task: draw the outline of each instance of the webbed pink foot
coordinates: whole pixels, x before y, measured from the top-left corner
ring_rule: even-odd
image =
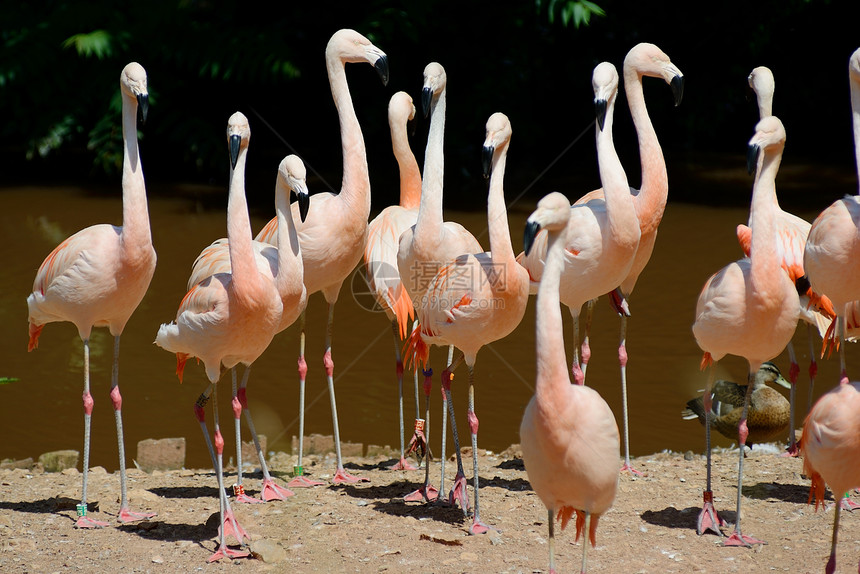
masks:
[[[417,470],[417,467],[413,465],[408,461],[404,458],[402,458],[396,463],[388,467],[389,470]]]
[[[287,485],[288,487],[295,488],[307,488],[324,485],[326,483],[310,479],[302,475],[294,477]]]
[[[469,527],[469,533],[473,535],[488,533],[491,528],[485,524],[481,521],[476,521]]]
[[[156,513],[141,513],[129,510],[128,508],[120,509],[120,512],[118,516],[118,520],[123,523],[130,523],[143,520],[147,520],[156,516]]]
[[[449,493],[448,502],[451,504],[459,504],[463,510],[464,514],[468,512],[469,504],[467,493],[467,484],[466,479],[462,472],[458,472],[454,480],[454,485]]]
[[[103,528],[109,526],[109,523],[101,521],[96,520],[87,516],[79,516],[75,524],[75,528]]]
[[[409,502],[431,502],[437,500],[439,496],[439,492],[437,488],[431,485],[425,485],[405,496],[404,497],[404,501]]]
[[[643,472],[637,470],[625,462],[621,467],[620,472],[624,472],[627,471],[636,476],[644,476]]]
[[[233,536],[238,542],[242,543],[244,539],[248,539],[250,542],[250,538],[246,531],[240,526],[232,511],[224,510],[223,527],[223,536]],[[221,527],[219,527],[219,537],[221,534]]]
[[[711,531],[719,536],[724,536],[719,528],[726,524],[716,511],[713,505],[713,493],[710,491],[704,491],[703,495],[704,501],[703,508],[698,516],[697,527],[697,534],[701,535],[709,531]]]
[[[252,504],[262,503],[263,501],[259,499],[254,498],[246,494],[243,485],[235,484],[233,486],[233,490],[235,501],[239,503]]]
[[[262,485],[261,497],[263,501],[284,500],[294,495],[295,493],[288,489],[278,485],[270,478],[268,479],[264,479]]]
[[[755,544],[767,544],[763,541],[743,534],[736,530],[736,531],[721,544],[724,546],[737,546],[750,547]]]
[[[351,475],[341,468],[337,470],[337,471],[332,481],[334,485],[335,484],[353,484],[361,482],[368,482],[371,480],[367,478]]]
[[[245,550],[237,550],[231,549],[225,546],[225,547],[220,548],[206,560],[210,563],[218,561],[226,557],[231,559],[249,557],[251,553]]]

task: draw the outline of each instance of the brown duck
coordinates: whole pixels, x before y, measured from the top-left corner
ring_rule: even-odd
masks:
[[[771,362],[764,362],[756,373],[751,394],[747,422],[749,433],[746,443],[751,448],[754,443],[765,443],[783,439],[790,423],[790,403],[781,393],[770,387],[765,383],[775,383],[790,389],[790,384],[781,374],[776,365]],[[738,440],[738,426],[742,411],[746,386],[731,381],[717,380],[712,388],[713,396],[712,411],[710,417],[711,426],[725,437]],[[687,402],[687,408],[682,411],[682,418],[689,420],[697,418],[704,426],[705,414],[702,395]]]

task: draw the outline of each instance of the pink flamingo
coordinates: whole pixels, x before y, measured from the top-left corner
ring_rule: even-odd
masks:
[[[707,486],[704,492],[704,506],[699,516],[697,530],[700,535],[710,529],[721,536],[718,526],[724,523],[713,508],[713,495],[711,490],[710,431],[711,392],[717,361],[727,354],[745,357],[749,364],[748,384],[739,425],[739,447],[737,508],[734,532],[722,545],[729,546],[747,546],[763,542],[743,534],[741,527],[742,477],[745,442],[748,435],[747,416],[754,377],[762,363],[776,357],[786,346],[796,329],[799,311],[799,300],[794,284],[782,270],[777,243],[775,181],[785,143],[785,131],[780,120],[773,115],[760,121],[749,144],[748,166],[750,171],[756,169],[750,212],[751,243],[750,256],[727,265],[708,279],[697,301],[695,320],[692,329],[697,343],[704,352],[702,366],[711,365],[704,395],[707,472]]]
[[[83,403],[85,412],[82,496],[77,508],[76,526],[80,528],[95,528],[109,525],[87,515],[87,497],[91,419],[94,402],[90,392],[89,339],[93,327],[107,327],[114,338],[114,353],[110,393],[115,415],[119,453],[121,499],[118,520],[125,523],[151,518],[156,514],[136,512],[129,510],[121,410],[122,400],[118,384],[118,358],[120,337],[128,320],[143,298],[148,288],[156,266],[156,254],[152,244],[144,178],[138,148],[136,118],[139,109],[144,122],[148,109],[147,75],[143,67],[133,61],[123,68],[120,78],[120,89],[122,100],[123,172],[122,178],[123,200],[123,223],[121,227],[105,224],[91,226],[72,235],[53,250],[40,266],[35,279],[32,292],[27,299],[29,311],[29,352],[38,347],[38,340],[44,325],[51,322],[68,321],[75,325],[83,343],[84,357],[84,380]]]
[[[579,318],[583,304],[607,293],[611,293],[629,277],[639,246],[642,233],[637,215],[636,196],[643,206],[646,199],[651,202],[652,196],[640,194],[634,196],[627,184],[609,191],[604,188],[591,192],[575,203],[570,210],[572,231],[568,235],[568,242],[561,282],[560,300],[568,307],[573,319],[574,346],[572,368],[574,383],[584,384],[585,374],[580,364],[579,333]],[[546,233],[536,236],[535,244],[528,254],[523,253],[519,259],[535,283],[541,281],[546,251]],[[680,73],[666,58],[658,67],[666,77],[680,77]],[[625,323],[622,321],[622,344],[618,353],[624,368],[626,352],[623,346]],[[632,69],[624,75],[635,77],[639,73]],[[654,142],[662,164],[662,156],[655,138]],[[611,122],[612,110],[607,110],[606,119]],[[647,113],[643,116],[637,111],[633,116],[647,119]],[[598,124],[598,134],[606,131]],[[635,103],[637,96],[633,95],[630,101]],[[612,143],[610,130],[607,143]],[[587,345],[583,356],[588,355]],[[656,234],[656,222],[652,228]],[[614,94],[611,101],[614,109]],[[647,156],[643,154],[643,163]]]
[[[474,479],[474,514],[470,533],[485,533],[489,529],[479,518],[479,487],[477,439],[478,421],[474,408],[474,368],[477,352],[485,345],[507,336],[520,324],[525,311],[529,294],[529,280],[527,271],[516,263],[510,237],[503,187],[507,153],[512,132],[508,118],[503,113],[495,113],[486,122],[486,138],[483,145],[484,175],[489,176],[488,221],[491,251],[477,254],[465,253],[438,270],[430,282],[426,294],[416,304],[419,326],[410,343],[419,363],[426,361],[429,345],[447,345],[457,347],[463,353],[445,371],[449,374],[465,359],[469,374],[468,418],[471,434]],[[468,505],[461,500],[464,511]]]
[[[827,336],[839,350],[841,371],[840,382],[848,382],[844,345],[840,345],[840,339],[846,340],[846,318],[855,323],[856,300],[860,298],[860,275],[857,271],[857,261],[860,256],[860,195],[852,195],[838,200],[822,211],[812,224],[804,250],[803,262],[812,290],[830,297],[837,317]],[[860,174],[860,49],[856,49],[849,59],[849,74],[856,161],[859,178]]]
[[[800,217],[780,209],[775,193],[772,198],[775,203],[777,216],[776,224],[778,237],[777,246],[782,266],[794,284],[804,276],[803,263],[803,252],[811,224]],[[810,358],[809,374],[810,378],[810,395],[812,389],[817,368],[813,343],[813,325],[823,338],[835,315],[829,299],[810,291],[800,297],[800,319],[807,324]],[[772,103],[775,86],[773,75],[770,69],[762,65],[752,70],[748,78],[749,87],[755,92],[761,119],[772,115]],[[795,401],[797,377],[799,369],[793,345],[790,340],[786,348],[788,352],[791,364],[789,373],[790,389],[789,445],[785,454],[789,456],[797,456],[798,451],[795,432]],[[745,255],[749,256],[751,233],[749,225],[739,224],[737,228],[737,236]]]
[[[405,457],[403,402],[403,364],[400,353],[400,340],[406,338],[414,313],[412,301],[401,282],[397,267],[397,253],[400,235],[417,222],[421,190],[421,174],[416,160],[409,146],[407,124],[414,119],[416,110],[412,98],[406,93],[401,91],[394,94],[389,101],[388,116],[394,154],[399,167],[400,177],[400,197],[399,204],[386,207],[368,224],[368,237],[364,255],[364,262],[367,281],[377,303],[385,312],[391,324],[395,340],[396,371],[398,384],[400,435],[400,460],[390,468],[394,470],[417,470]],[[410,449],[414,447],[422,452],[426,445],[422,423],[426,423],[426,418],[422,421],[416,420],[416,429]]]
[[[309,205],[305,165],[298,156],[288,155],[279,164],[275,193],[275,204],[280,227],[288,232],[277,236],[278,247],[257,241],[251,242],[259,272],[268,276],[275,282],[281,297],[283,310],[278,332],[292,325],[306,307],[307,293],[304,285],[301,252],[289,204],[290,190],[296,191],[299,215],[302,219],[306,218]],[[233,405],[237,454],[237,483],[232,486],[237,502],[256,503],[263,501],[282,500],[294,493],[276,484],[270,475],[247,402],[246,390],[250,371],[249,366],[244,373],[241,384],[237,389],[235,368],[231,370],[233,386]],[[223,238],[217,240],[203,250],[194,263],[187,287],[188,291],[211,275],[231,272],[229,249],[229,239]],[[263,476],[260,499],[249,497],[244,490],[243,480],[242,445],[240,421],[243,412],[252,435]]]
[[[588,541],[595,545],[598,520],[611,506],[615,498],[619,477],[619,433],[612,410],[598,392],[584,385],[571,385],[564,354],[562,317],[559,306],[560,277],[564,266],[566,241],[564,236],[570,227],[570,203],[562,194],[555,192],[543,198],[527,221],[524,242],[527,254],[538,229],[548,231],[546,259],[536,303],[536,343],[537,371],[535,393],[526,407],[520,428],[523,459],[531,487],[546,506],[549,532],[549,572],[555,573],[555,527],[556,511],[564,529],[572,515],[576,514],[576,540],[585,531],[581,572],[586,572]]]
[[[255,260],[250,223],[245,195],[244,176],[250,130],[246,116],[236,111],[229,119],[227,132],[232,169],[227,214],[228,245],[231,271],[210,276],[190,289],[180,304],[175,321],[160,326],[154,343],[177,356],[177,374],[181,381],[187,359],[192,356],[203,362],[210,384],[195,403],[195,411],[209,449],[213,451],[205,421],[204,406],[212,395],[216,455],[213,460],[217,478],[220,506],[219,547],[208,561],[246,556],[248,551],[228,549],[225,536],[232,533],[243,546],[247,534],[238,523],[232,511],[223,487],[223,438],[220,431],[217,404],[217,383],[224,369],[231,369],[239,364],[251,365],[269,345],[280,326],[284,309],[277,283],[290,280],[286,273],[279,273],[273,282],[271,272],[261,273]],[[288,269],[289,249],[279,250],[279,269]],[[286,202],[280,201],[278,217],[286,218],[282,210]]]
[[[331,406],[337,466],[333,484],[352,483],[369,480],[348,474],[343,468],[333,374],[334,370],[331,347],[334,308],[343,282],[361,260],[365,248],[370,207],[370,185],[364,140],[351,98],[345,72],[345,63],[367,63],[373,65],[386,85],[388,80],[388,56],[355,30],[343,29],[333,33],[326,47],[325,58],[332,95],[340,121],[344,173],[340,193],[317,193],[310,197],[310,219],[298,225],[297,230],[303,258],[304,282],[309,296],[321,290],[328,306],[324,361]],[[323,484],[303,477],[302,457],[304,428],[304,391],[307,366],[304,358],[305,336],[305,314],[302,312],[299,365],[300,393],[299,455],[290,486],[297,487]],[[255,238],[259,241],[276,244],[277,219],[271,219]]]
[[[422,104],[425,115],[430,114],[430,124],[426,149],[418,217],[415,224],[400,235],[397,262],[401,281],[414,305],[420,305],[432,279],[442,267],[462,254],[480,253],[484,251],[475,237],[459,223],[443,220],[442,200],[444,165],[443,145],[445,122],[447,74],[438,62],[430,62],[423,71]],[[405,497],[406,501],[431,500],[436,499],[440,490],[444,490],[446,418],[450,410],[458,465],[458,472],[449,499],[465,500],[465,483],[457,433],[450,398],[450,368],[454,348],[449,345],[448,366],[442,377],[443,411],[442,432],[441,477],[440,489],[436,489],[429,483],[429,449],[426,450],[425,481],[423,486]],[[424,387],[425,395],[429,395],[431,370],[426,370]]]
[[[819,399],[809,413],[804,423],[800,446],[801,453],[804,459],[803,472],[811,478],[810,501],[815,498],[815,509],[824,502],[826,484],[830,485],[835,497],[841,497],[843,493],[860,486],[860,470],[857,463],[860,457],[860,382],[842,382]],[[830,557],[826,566],[826,574],[834,574],[836,565],[836,550],[841,504],[836,504],[835,509]]]

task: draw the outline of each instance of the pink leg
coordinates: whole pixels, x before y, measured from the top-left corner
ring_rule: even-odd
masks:
[[[467,514],[469,505],[467,495],[467,489],[456,422],[452,404],[450,387],[453,376],[453,371],[463,359],[462,353],[456,361],[443,371],[441,382],[443,392],[446,398],[447,406],[451,420],[452,433],[455,445],[455,453],[457,460],[458,469],[454,479],[454,484],[449,492],[448,501],[449,504],[459,504],[465,515]]]
[[[301,319],[300,354],[298,361],[298,371],[300,379],[299,418],[299,447],[297,463],[294,467],[293,472],[294,478],[288,483],[288,487],[293,488],[306,488],[325,485],[324,482],[313,480],[304,476],[304,471],[302,463],[304,430],[305,385],[307,370],[307,364],[304,357],[304,346],[305,342],[304,323],[305,316],[302,312]]]
[[[409,502],[430,502],[438,499],[439,494],[439,490],[430,484],[429,474],[430,466],[430,451],[425,439],[422,453],[425,458],[425,478],[423,486],[404,497],[404,501]],[[423,372],[424,376],[424,380],[423,387],[425,395],[426,409],[425,420],[429,425],[431,384],[433,372],[431,368]],[[410,453],[412,446],[410,445]]]
[[[799,448],[796,440],[795,425],[796,384],[800,369],[798,364],[796,358],[792,343],[790,341],[787,347],[789,353],[790,361],[789,380],[791,385],[790,394],[790,403],[789,444],[782,456],[787,457],[797,457],[799,453]]]
[[[477,435],[478,434],[479,422],[474,409],[474,386],[473,381],[474,375],[472,366],[468,366],[469,372],[469,399],[468,420],[471,436],[473,463],[473,473],[474,499],[473,522],[469,530],[470,534],[482,534],[486,533],[491,529],[480,519],[479,508],[479,483],[478,460]]]
[[[626,349],[626,325],[627,319],[626,315],[622,315],[621,320],[621,336],[618,351],[618,355],[621,375],[622,391],[623,423],[623,434],[625,453],[625,459],[620,471],[623,472],[627,471],[636,476],[642,476],[643,473],[633,468],[630,462],[629,435],[629,421],[628,410],[626,369],[628,361],[628,355]]]
[[[586,305],[585,334],[580,348],[581,354],[581,359],[580,366],[582,374],[583,382],[587,371],[587,366],[590,360],[591,355],[590,342],[590,332],[593,315],[593,310],[597,300],[593,299],[588,301]]]
[[[231,371],[233,396],[231,402],[234,419],[237,465],[237,482],[233,486],[233,492],[236,502],[249,504],[260,503],[264,501],[252,497],[246,494],[243,479],[243,473],[244,463],[242,453],[241,422],[243,407],[247,405],[244,386],[241,388],[237,388],[237,379],[235,367]],[[247,381],[250,367],[247,367],[243,376],[243,386]]]
[[[400,353],[397,320],[391,322],[394,334],[396,362],[396,373],[398,384],[399,423],[400,429],[399,437],[400,439],[400,460],[396,463],[388,467],[391,470],[417,470],[417,467],[406,460],[406,452],[404,435],[405,429],[403,407],[403,378],[404,368]],[[413,443],[415,439],[415,435],[413,435]],[[412,447],[412,443],[410,443],[410,450]]]
[[[89,346],[88,339],[83,339],[84,357],[84,390],[82,396],[85,415],[84,436],[84,449],[82,473],[83,474],[81,502],[77,506],[77,520],[75,526],[79,528],[100,528],[108,526],[107,522],[99,521],[87,516],[88,507],[87,498],[89,459],[90,451],[91,419],[94,405],[94,401],[90,392],[89,359]]]
[[[712,409],[712,401],[711,390],[715,373],[715,364],[709,368],[708,380],[703,396],[703,406],[705,413],[706,461],[706,488],[703,493],[703,507],[698,517],[697,524],[697,534],[702,535],[709,531],[722,536],[720,528],[726,524],[716,511],[713,504],[713,493],[711,489],[712,476],[711,469],[710,424],[710,417]]]

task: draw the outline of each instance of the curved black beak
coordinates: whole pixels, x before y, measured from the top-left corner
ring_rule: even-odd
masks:
[[[384,86],[387,86],[389,79],[389,68],[387,56],[383,55],[378,59],[374,65],[374,69],[375,68],[382,81]]]
[[[148,113],[149,101],[148,94],[139,94],[136,98],[138,103],[140,118],[141,116],[141,124],[145,124],[147,117]]]
[[[307,216],[309,211],[310,203],[310,198],[309,194],[305,191],[296,192],[298,205],[299,205],[299,212],[301,221],[305,222]]]
[[[422,90],[421,100],[422,102],[422,108],[425,118],[429,115],[430,107],[432,99],[433,93],[432,89],[428,87],[424,87]]]
[[[482,149],[482,164],[483,176],[486,180],[490,176],[492,169],[492,165],[495,148],[492,146],[484,146]]]
[[[607,101],[604,99],[594,99],[595,107],[596,119],[598,123],[600,129],[602,132],[605,122]]]
[[[229,137],[229,149],[231,165],[231,168],[235,168],[238,158],[240,147],[241,142],[241,138],[238,134],[234,134]]]
[[[673,93],[675,104],[675,108],[679,106],[682,100],[684,89],[684,76],[676,76],[671,80],[670,85]]]
[[[525,254],[528,255],[534,242],[536,236],[540,230],[540,224],[536,222],[527,220],[524,233],[524,242],[523,240]]]
[[[761,151],[761,147],[757,144],[751,144],[748,146],[747,159],[747,168],[749,174],[754,174],[756,170],[757,166],[758,158]]]

